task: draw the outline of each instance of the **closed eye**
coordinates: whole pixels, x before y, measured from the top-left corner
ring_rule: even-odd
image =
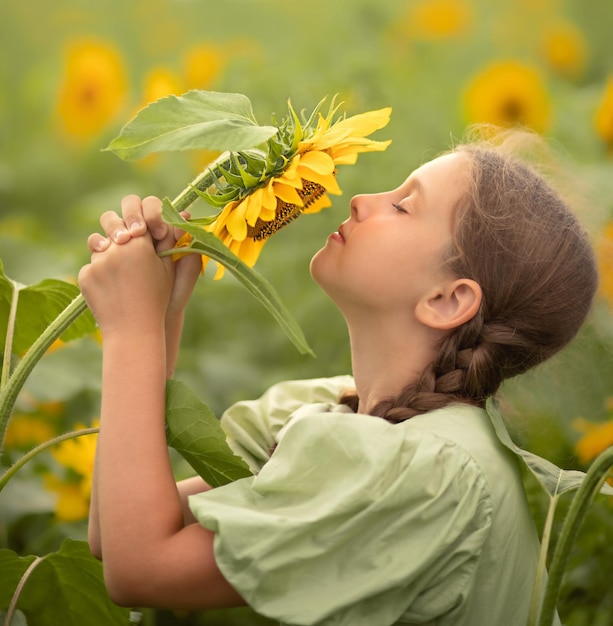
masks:
[[[398,212],[407,214],[409,212],[405,209],[400,205],[396,203],[392,203],[392,205]]]

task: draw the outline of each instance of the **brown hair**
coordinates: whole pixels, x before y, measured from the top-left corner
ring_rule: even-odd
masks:
[[[471,166],[471,180],[468,192],[455,209],[451,248],[444,262],[455,276],[474,279],[482,289],[483,297],[480,309],[474,318],[449,333],[441,343],[437,356],[417,381],[406,386],[399,395],[382,401],[369,412],[394,423],[453,402],[465,402],[482,406],[487,398],[496,392],[503,381],[524,372],[553,355],[575,336],[588,314],[597,285],[597,270],[589,238],[568,206],[537,170],[492,145],[466,144],[453,149],[469,156]],[[357,395],[349,394],[340,400],[357,410]]]

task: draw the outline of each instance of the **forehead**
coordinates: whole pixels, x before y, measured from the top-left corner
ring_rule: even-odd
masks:
[[[470,170],[470,161],[467,154],[460,152],[452,152],[438,157],[425,163],[412,172],[410,176],[407,178],[407,182],[414,180],[425,186],[447,181],[450,183],[458,184],[463,181],[467,181]]]
[[[436,206],[454,206],[467,191],[471,168],[470,158],[466,153],[455,152],[440,156],[424,164],[415,170],[411,174],[405,181],[402,186],[409,190],[415,189],[422,197],[423,202],[427,205]]]

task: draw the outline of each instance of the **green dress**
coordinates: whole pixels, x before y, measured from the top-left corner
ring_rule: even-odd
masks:
[[[236,403],[221,418],[230,445],[249,465],[256,475],[191,497],[189,506],[201,524],[216,533],[215,558],[225,577],[257,612],[288,625],[383,626],[406,624],[449,626],[522,626],[526,624],[540,545],[523,489],[517,456],[501,441],[487,411],[464,404],[454,404],[393,425],[380,418],[351,412],[346,406],[336,404],[341,391],[353,387],[352,377],[340,376],[335,378],[284,382],[270,388],[260,400]]]

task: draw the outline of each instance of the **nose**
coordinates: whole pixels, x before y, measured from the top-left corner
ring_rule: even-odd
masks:
[[[353,197],[350,204],[351,212],[351,216],[355,218],[358,221],[362,221],[370,216],[376,209],[377,203],[376,201],[380,194],[360,194]]]

